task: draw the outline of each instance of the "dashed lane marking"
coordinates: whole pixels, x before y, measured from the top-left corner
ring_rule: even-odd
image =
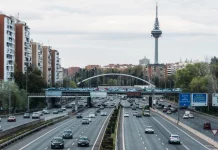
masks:
[[[74,143],[71,144],[74,145]]]

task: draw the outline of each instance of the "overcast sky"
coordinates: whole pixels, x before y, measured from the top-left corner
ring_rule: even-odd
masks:
[[[63,67],[77,66],[83,67],[89,64],[95,64],[104,65],[112,63],[119,63],[138,64],[138,61],[145,56],[150,59],[152,64],[154,61],[154,39],[150,35],[155,19],[155,10],[156,0],[24,0],[20,1],[16,0],[0,0],[0,11],[8,15],[20,16],[20,20],[25,21],[31,29],[31,37],[34,41],[49,45],[55,49],[59,50],[61,57],[61,62]],[[160,26],[163,33],[161,38],[159,38],[159,63],[177,62],[181,59],[204,60],[205,56],[218,56],[218,0],[158,0],[159,10],[159,16]]]

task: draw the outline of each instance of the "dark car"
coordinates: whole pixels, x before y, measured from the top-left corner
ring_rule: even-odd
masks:
[[[96,112],[99,113],[100,113],[100,109],[97,109]]]
[[[54,109],[53,114],[58,114],[59,113],[56,109],[55,111]]]
[[[142,114],[141,113],[137,113],[136,116],[137,117],[142,117]]]
[[[65,130],[63,133],[62,137],[64,138],[62,139],[73,139],[73,134],[72,130],[68,129],[70,130]]]
[[[30,118],[30,113],[25,113],[23,116],[23,118]]]
[[[209,129],[210,131],[211,127],[211,123],[207,122],[205,122],[203,126],[203,129]]]
[[[57,148],[61,148],[64,149],[64,142],[63,138],[59,137],[54,137],[52,141],[51,142],[51,149]]]
[[[68,104],[67,106],[66,104],[66,108],[72,108],[72,104]]]
[[[59,110],[58,108],[58,112],[62,112],[64,111],[60,108]]]
[[[77,118],[82,118],[82,114],[80,113],[78,113],[77,116]]]
[[[168,109],[164,108],[163,111],[163,112],[167,112]]]
[[[86,146],[89,147],[89,143],[90,139],[89,141],[88,137],[84,136],[81,136],[78,140],[78,147],[82,146]]]

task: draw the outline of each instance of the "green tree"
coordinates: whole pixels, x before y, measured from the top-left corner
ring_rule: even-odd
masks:
[[[204,92],[208,90],[208,78],[204,76],[202,77],[194,77],[191,82],[190,85],[190,91],[193,92],[200,92],[198,93]]]
[[[77,88],[77,83],[76,85],[75,81],[70,81],[70,87],[73,88]]]

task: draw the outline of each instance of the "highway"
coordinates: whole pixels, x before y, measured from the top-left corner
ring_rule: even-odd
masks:
[[[191,118],[187,119],[183,119],[183,116],[186,110],[182,109],[180,109],[180,122],[181,122],[200,132],[213,139],[218,142],[218,136],[214,136],[211,130],[207,130],[203,129],[203,124],[206,122],[210,122],[211,124],[211,128],[214,129],[218,129],[218,119],[208,116],[204,115],[205,114],[200,114],[196,112],[191,112],[194,116],[194,117],[192,120]],[[173,113],[168,116],[170,116],[175,119],[178,119],[178,112],[174,113]],[[166,106],[170,104],[165,101],[164,102],[160,102],[158,103],[162,103],[166,105]],[[173,106],[172,103],[171,105]],[[161,109],[160,111],[162,111]]]
[[[106,116],[100,116],[100,113],[97,114],[96,118],[92,118],[91,124],[87,125],[82,125],[81,123],[82,119],[79,119],[75,117],[77,116],[72,116],[72,117],[59,123],[53,125],[33,134],[29,136],[6,148],[4,149],[7,150],[39,150],[47,150],[51,149],[51,140],[54,138],[52,137],[61,136],[64,130],[67,129],[71,129],[73,132],[73,139],[64,139],[65,144],[64,142],[65,148],[63,149],[72,150],[80,150],[82,149],[91,150],[94,145],[100,131],[106,119],[112,112],[113,108],[104,108],[103,112],[104,111],[106,111],[108,115]],[[88,147],[79,147],[77,146],[77,142],[78,138],[83,135],[88,137],[90,141],[90,146]],[[85,110],[82,113],[83,116],[87,116],[91,112],[95,112],[95,108],[89,108]],[[117,99],[113,100],[115,101],[110,101],[110,103],[115,102],[117,103]]]
[[[141,149],[150,150],[156,149],[177,150],[206,150],[214,148],[213,146],[203,140],[202,140],[183,128],[180,127],[175,124],[174,124],[163,118],[157,114],[151,112],[151,117],[147,117],[137,118],[133,115],[133,111],[131,108],[127,108],[123,107],[123,112],[128,112],[130,116],[128,117],[124,117],[123,121],[123,125],[124,135],[123,134],[124,139],[123,140],[124,150],[143,150]],[[168,139],[170,134],[177,134],[179,135],[181,140],[181,144],[179,145],[172,144],[168,144]],[[146,134],[144,133],[146,126],[152,126],[154,130],[155,134]],[[126,101],[122,101],[123,106],[129,106],[128,102]],[[137,111],[142,111],[139,109],[137,109]]]

